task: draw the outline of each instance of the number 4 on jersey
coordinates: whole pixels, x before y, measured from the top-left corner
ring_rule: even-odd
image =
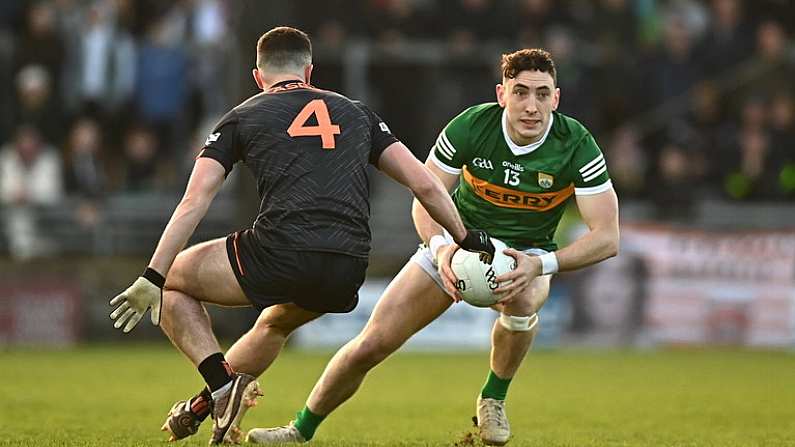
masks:
[[[323,149],[335,149],[336,145],[335,139],[335,135],[340,134],[340,127],[331,122],[327,106],[324,100],[320,99],[315,99],[306,104],[293,121],[286,132],[292,137],[307,136],[320,136]],[[315,115],[317,122],[317,126],[307,126],[306,123],[313,114]]]

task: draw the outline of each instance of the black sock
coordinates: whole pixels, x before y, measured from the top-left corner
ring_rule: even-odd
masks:
[[[197,416],[200,421],[204,421],[210,413],[212,398],[211,394],[208,388],[204,387],[197,395],[190,399],[190,411]]]
[[[222,353],[218,352],[207,357],[199,364],[198,369],[200,373],[209,387],[211,392],[215,391],[221,388],[232,380],[232,371],[225,359]]]

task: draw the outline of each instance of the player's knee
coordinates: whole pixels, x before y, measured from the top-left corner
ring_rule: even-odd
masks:
[[[190,281],[188,277],[188,273],[186,267],[189,263],[186,258],[185,251],[179,253],[168,272],[164,286],[164,290],[174,290],[184,292],[186,288],[186,286]]]
[[[280,336],[286,338],[296,329],[293,326],[274,321],[264,320],[266,321],[257,321],[252,329],[256,334],[264,337],[267,336]]]
[[[533,330],[538,324],[539,318],[537,313],[533,313],[532,315],[526,316],[509,315],[504,313],[501,313],[498,320],[501,326],[509,331],[516,332],[525,332]]]
[[[368,369],[380,363],[399,347],[390,342],[386,339],[382,337],[363,337],[356,340],[351,353],[351,361],[361,368]]]
[[[536,313],[537,309],[528,301],[520,300],[511,302],[500,309],[502,314],[513,316],[522,317],[529,317]]]

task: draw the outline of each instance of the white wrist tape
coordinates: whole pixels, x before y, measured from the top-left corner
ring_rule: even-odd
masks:
[[[542,270],[542,275],[552,274],[558,272],[559,268],[558,260],[555,252],[549,252],[538,257],[541,262]]]
[[[448,245],[449,243],[446,238],[442,235],[435,235],[430,238],[428,245],[431,253],[432,258],[435,262],[437,258],[437,253],[440,247],[444,245]]]

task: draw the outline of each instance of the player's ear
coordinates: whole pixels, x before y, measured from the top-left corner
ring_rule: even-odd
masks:
[[[560,96],[560,88],[556,88],[554,92],[553,101],[553,105],[552,110],[557,110],[558,106],[559,106]]]
[[[311,84],[311,76],[313,68],[313,64],[309,64],[309,65],[305,67],[304,72],[305,77],[305,81],[307,84]]]
[[[498,104],[502,107],[505,107],[505,101],[503,96],[505,89],[503,84],[497,84],[496,87],[496,96]]]
[[[258,68],[254,68],[252,71],[252,74],[254,78],[255,82],[260,89],[265,90],[265,86]]]

